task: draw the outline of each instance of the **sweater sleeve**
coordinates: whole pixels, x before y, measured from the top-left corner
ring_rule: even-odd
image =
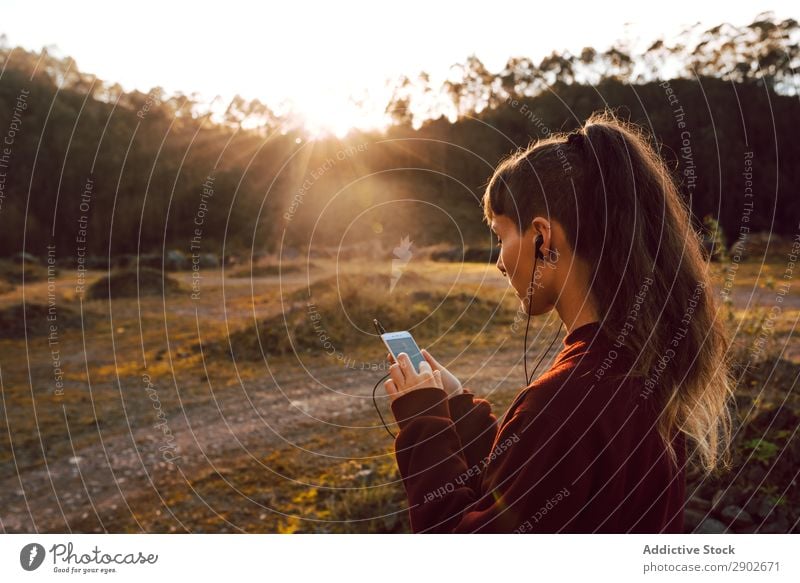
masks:
[[[414,532],[556,532],[562,529],[570,530],[589,494],[591,478],[589,455],[564,423],[543,413],[535,414],[518,410],[499,431],[486,458],[476,465],[468,465],[457,430],[451,418],[445,392],[437,388],[427,388],[411,392],[396,399],[391,406],[401,429],[395,443],[396,458],[409,500],[411,523]],[[470,478],[476,472],[481,475],[480,487]]]
[[[448,399],[449,412],[462,446],[462,452],[468,466],[473,466],[479,463],[488,456],[497,434],[497,420],[488,401],[477,397],[468,388],[464,388],[463,392]]]

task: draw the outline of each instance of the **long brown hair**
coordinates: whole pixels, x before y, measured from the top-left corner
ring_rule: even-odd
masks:
[[[483,196],[484,218],[488,224],[496,213],[514,220],[522,234],[537,215],[557,220],[563,228],[575,254],[590,265],[590,291],[600,312],[601,332],[635,362],[627,373],[645,378],[642,398],[657,402],[661,410],[658,429],[672,460],[677,460],[672,440],[680,430],[695,447],[692,458],[707,473],[729,460],[731,421],[729,406],[734,384],[728,353],[730,343],[716,304],[700,235],[693,227],[690,214],[669,171],[644,130],[607,112],[593,114],[579,130],[569,133],[552,134],[505,158],[496,169]]]

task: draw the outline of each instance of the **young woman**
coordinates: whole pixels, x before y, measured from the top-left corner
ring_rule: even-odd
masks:
[[[416,372],[405,354],[400,354],[385,385],[400,430],[395,443],[396,457],[409,499],[411,523],[414,532],[682,532],[686,463],[695,463],[708,473],[726,460],[730,432],[729,401],[734,383],[726,363],[728,346],[698,237],[680,195],[665,166],[640,129],[605,113],[592,116],[580,130],[543,139],[503,160],[490,179],[483,198],[485,219],[502,244],[497,266],[515,290],[526,313],[536,315],[555,309],[567,331],[562,347],[548,371],[524,388],[498,423],[488,402],[478,398],[429,353]]]

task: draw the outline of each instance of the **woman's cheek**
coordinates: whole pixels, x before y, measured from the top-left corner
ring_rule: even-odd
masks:
[[[522,264],[524,260],[523,259],[518,248],[510,249],[508,255],[509,255],[508,259],[509,263],[506,263],[507,267],[510,263],[510,270],[517,278],[523,275],[525,272],[524,266]],[[505,257],[504,260],[505,263]]]
[[[504,247],[502,252],[503,256],[503,262],[508,274],[509,282],[515,290],[519,293],[521,284],[520,279],[521,274],[519,262],[520,260],[519,253],[510,247]]]
[[[509,281],[514,281],[517,270],[517,257],[513,254],[509,248],[504,246],[501,251],[501,255],[504,267],[506,271]]]

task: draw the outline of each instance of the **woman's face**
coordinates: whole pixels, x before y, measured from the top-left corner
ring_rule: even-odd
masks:
[[[535,315],[546,313],[554,307],[552,292],[555,288],[556,270],[552,268],[557,266],[546,267],[544,261],[540,259],[536,262],[536,273],[531,284],[534,261],[534,240],[537,234],[541,234],[544,240],[540,250],[547,258],[549,254],[550,244],[550,230],[548,222],[538,216],[525,232],[520,234],[514,221],[504,215],[495,215],[491,222],[491,228],[499,240],[501,251],[496,266],[509,280],[521,302],[523,312]],[[528,311],[529,287],[532,291],[532,310]]]

